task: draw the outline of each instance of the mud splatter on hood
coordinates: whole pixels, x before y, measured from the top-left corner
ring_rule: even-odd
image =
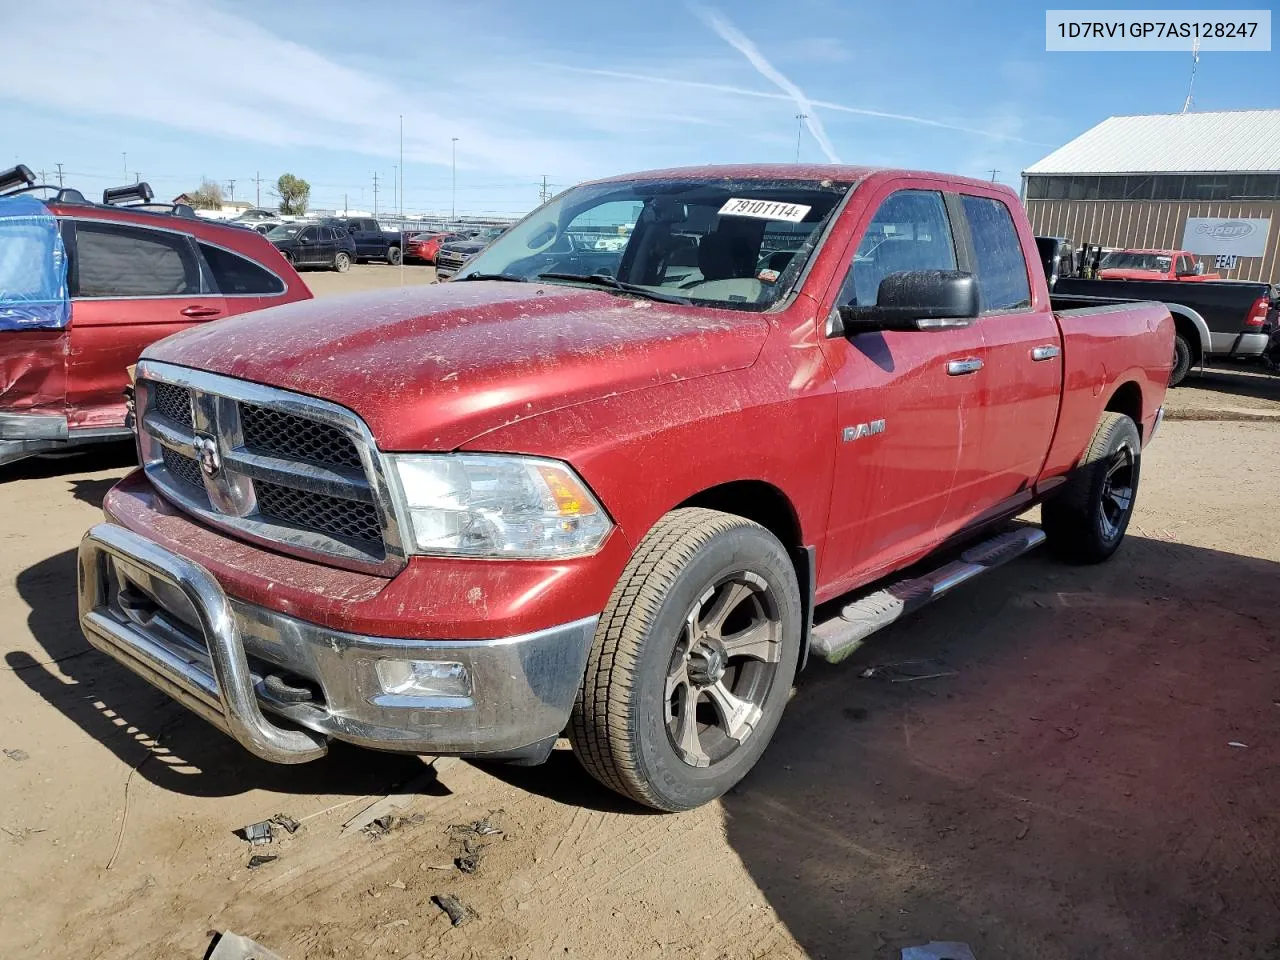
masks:
[[[181,333],[150,347],[144,356],[304,393],[342,404],[364,417],[382,450],[450,450],[488,430],[555,409],[664,382],[688,379],[745,367],[758,356],[769,327],[761,316],[740,312],[663,304],[568,286],[495,282],[462,282],[303,301],[220,321]]]

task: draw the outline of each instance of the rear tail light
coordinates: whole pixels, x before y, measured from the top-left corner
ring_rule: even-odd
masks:
[[[1264,296],[1258,298],[1253,305],[1247,318],[1244,324],[1249,327],[1261,328],[1264,324],[1269,310],[1269,301],[1268,297]]]

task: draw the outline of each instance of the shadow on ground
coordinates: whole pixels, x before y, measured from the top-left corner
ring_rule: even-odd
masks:
[[[13,480],[48,478],[62,476],[72,473],[83,473],[128,467],[137,464],[136,447],[132,441],[120,441],[87,446],[80,452],[50,456],[35,456],[0,467],[0,485]]]
[[[1184,387],[1212,390],[1219,393],[1280,402],[1280,376],[1270,374],[1259,364],[1234,364],[1209,367],[1202,372],[1187,378],[1183,383]]]
[[[839,668],[811,665],[764,760],[723,802],[729,841],[777,913],[811,957],[899,957],[900,947],[935,940],[968,941],[978,958],[1280,958],[1280,737],[1279,633],[1274,614],[1275,563],[1134,536],[1107,566],[1069,569],[1041,556],[1013,565],[884,633]],[[880,678],[862,677],[867,667],[907,660],[928,661]],[[904,674],[948,672],[956,675],[909,681]]]

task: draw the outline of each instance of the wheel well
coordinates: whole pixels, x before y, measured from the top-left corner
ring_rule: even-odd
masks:
[[[1141,435],[1142,429],[1142,394],[1141,389],[1136,382],[1129,381],[1119,387],[1111,397],[1104,409],[1108,412],[1114,412],[1124,414],[1133,420]]]
[[[790,552],[802,545],[802,535],[798,518],[789,500],[781,490],[767,482],[747,480],[726,483],[700,492],[681,503],[678,507],[702,507],[740,516],[760,524],[774,534]]]
[[[1191,366],[1195,367],[1200,365],[1203,359],[1203,347],[1198,329],[1190,318],[1178,313],[1171,313],[1175,326],[1176,333],[1182,336],[1189,346],[1191,353]]]

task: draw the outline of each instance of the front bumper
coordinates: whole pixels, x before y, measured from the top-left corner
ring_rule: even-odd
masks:
[[[441,755],[510,755],[555,737],[565,726],[594,635],[597,616],[520,636],[480,641],[391,639],[340,632],[231,598],[206,569],[123,527],[103,522],[87,532],[79,550],[79,616],[89,642],[238,741],[257,756],[279,763],[305,762],[325,754],[330,737],[377,749]],[[387,659],[460,662],[470,680],[469,696],[427,697],[386,693],[379,680],[376,663]]]

